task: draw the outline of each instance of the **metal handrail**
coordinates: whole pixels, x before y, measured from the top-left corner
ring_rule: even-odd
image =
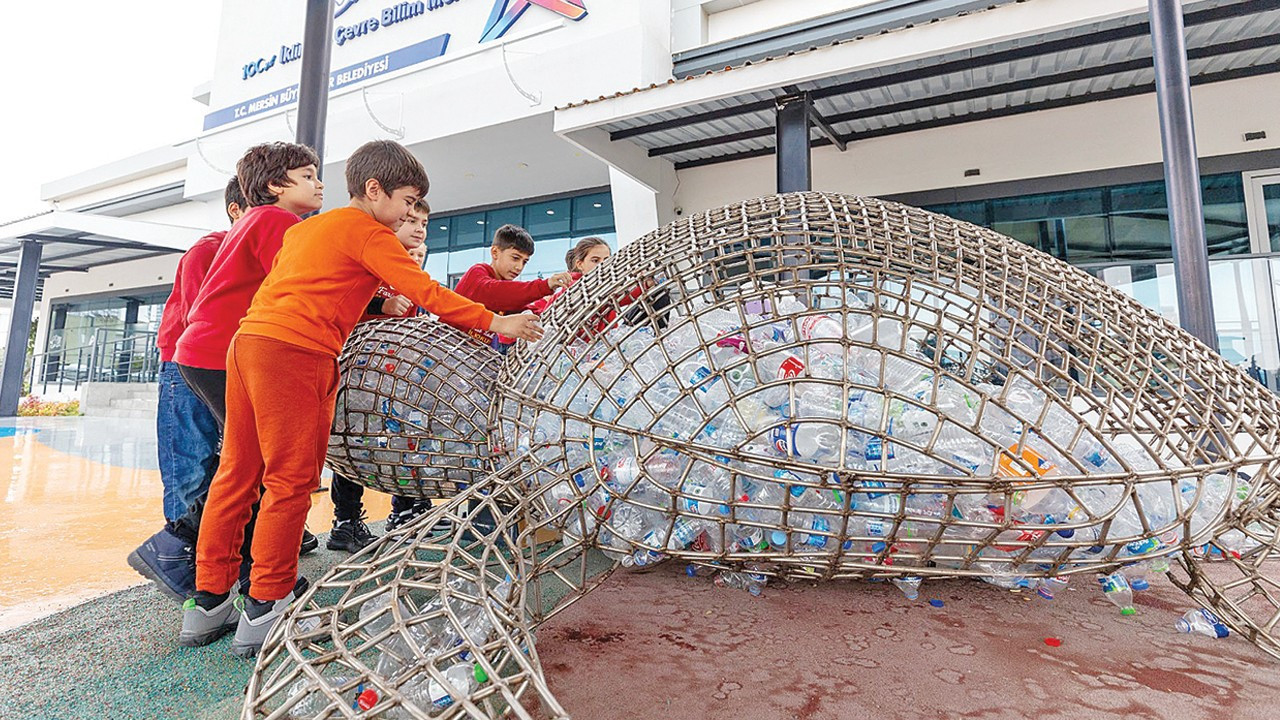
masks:
[[[32,354],[24,371],[24,385],[28,393],[40,386],[47,390],[56,386],[56,391],[77,390],[85,382],[153,382],[157,380],[160,365],[159,350],[156,344],[157,333],[152,331],[128,331],[120,329],[97,328],[92,343],[72,348],[63,348]]]

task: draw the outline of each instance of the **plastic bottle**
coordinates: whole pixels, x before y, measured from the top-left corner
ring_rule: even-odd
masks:
[[[922,578],[915,576],[893,578],[892,582],[905,596],[909,600],[917,600],[919,597],[919,589],[922,583]]]
[[[1036,591],[1039,596],[1047,600],[1053,600],[1057,594],[1065,590],[1068,584],[1068,579],[1063,577],[1048,577],[1041,578],[1037,586]]]
[[[1133,605],[1131,588],[1127,578],[1121,570],[1098,579],[1105,597],[1120,609],[1121,614],[1126,616],[1136,614],[1136,610]]]
[[[714,584],[718,587],[726,588],[743,589],[756,596],[760,595],[767,579],[762,576],[743,572],[723,571],[714,578]]]
[[[801,358],[789,352],[776,353],[776,352],[762,358],[758,361],[757,366],[762,382],[767,383],[790,380],[801,376],[805,371],[805,364]],[[778,408],[788,405],[790,397],[788,387],[786,383],[764,389],[759,396],[770,407]]]
[[[447,686],[431,679],[428,688],[429,699],[432,707],[438,709],[442,709],[452,706],[456,701],[455,697],[462,697],[470,694],[476,686],[473,666],[468,663],[456,663],[448,668],[444,673]]]
[[[814,349],[829,356],[838,356],[842,354],[844,347],[839,341],[843,339],[846,333],[845,324],[827,315],[808,315],[799,319],[799,333],[801,338],[808,340],[834,340],[838,342],[816,343],[812,345]]]
[[[330,703],[329,698],[318,688],[289,709],[289,718],[311,718],[323,711]],[[309,678],[304,678],[294,682],[288,689],[288,697],[306,693],[312,686],[314,681]],[[341,675],[325,676],[322,680],[332,688],[336,688],[349,682],[349,678]]]
[[[819,423],[796,423],[791,425],[773,429],[770,434],[770,439],[776,451],[782,454],[804,460],[813,461],[836,457],[839,453],[841,433],[837,426]]]
[[[1197,609],[1186,612],[1175,624],[1178,632],[1199,634],[1217,638],[1223,638],[1229,636],[1229,629],[1217,616],[1207,609]]]

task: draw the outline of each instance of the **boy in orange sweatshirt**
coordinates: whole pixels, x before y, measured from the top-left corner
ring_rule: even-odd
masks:
[[[347,161],[346,176],[351,205],[310,218],[289,229],[272,268],[255,297],[227,352],[226,428],[220,468],[211,485],[197,546],[197,593],[185,603],[180,644],[206,645],[234,627],[233,653],[245,657],[256,655],[273,624],[308,584],[297,576],[298,552],[312,491],[318,487],[333,416],[338,379],[337,355],[377,288],[384,281],[424,308],[453,323],[529,340],[540,339],[542,330],[533,315],[498,316],[442,287],[411,260],[392,230],[429,187],[425,169],[407,149],[391,141],[373,141],[356,150]],[[249,596],[243,600],[235,593],[243,532],[261,485],[261,504],[251,548],[253,563]]]

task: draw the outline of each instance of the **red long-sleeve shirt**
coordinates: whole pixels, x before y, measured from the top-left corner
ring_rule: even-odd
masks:
[[[250,209],[233,227],[218,250],[203,284],[187,316],[188,325],[177,342],[174,360],[180,364],[203,369],[225,370],[227,350],[256,293],[269,272],[283,242],[285,231],[302,220],[297,215],[276,206],[259,206]]]
[[[530,303],[553,292],[547,281],[541,278],[528,281],[500,280],[492,267],[485,263],[478,263],[470,268],[460,280],[454,291],[460,295],[482,304],[488,309],[498,314],[519,313]]]
[[[157,344],[162,362],[172,362],[178,340],[187,326],[187,315],[209,270],[217,251],[227,234],[225,231],[215,231],[196,241],[180,259],[176,269],[173,287],[164,307],[161,323],[157,335]]]

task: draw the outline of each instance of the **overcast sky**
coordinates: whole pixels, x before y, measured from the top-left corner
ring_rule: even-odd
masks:
[[[218,0],[61,0],[52,3],[33,0],[5,2],[4,40],[0,42],[0,164],[0,223],[46,209],[38,197],[41,184],[159,146],[196,136],[206,107],[191,99],[193,88],[211,78],[221,13]]]

